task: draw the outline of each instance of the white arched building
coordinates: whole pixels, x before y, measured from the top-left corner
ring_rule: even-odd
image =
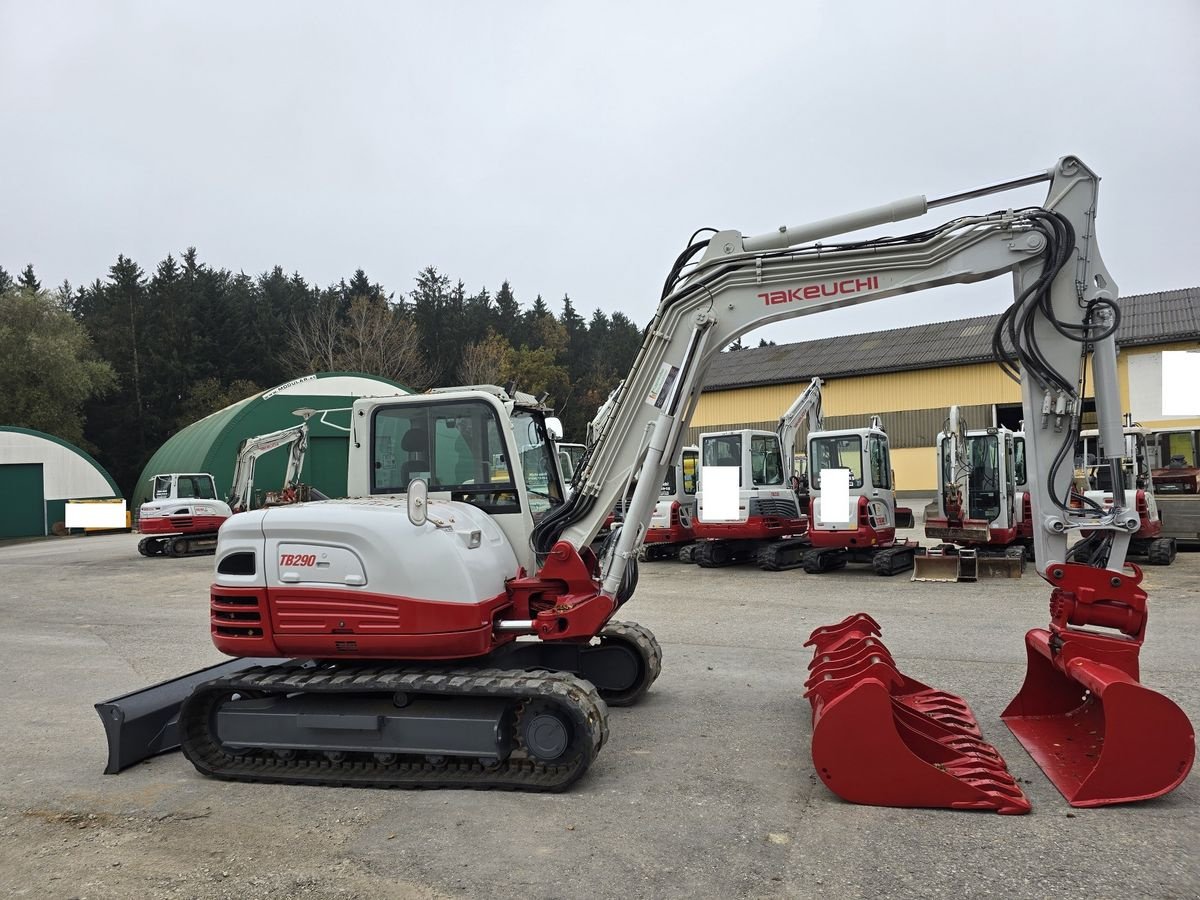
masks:
[[[122,494],[108,472],[85,451],[53,435],[14,426],[0,426],[0,539],[40,536],[50,534],[55,525],[65,521],[65,503],[70,500],[122,498]]]

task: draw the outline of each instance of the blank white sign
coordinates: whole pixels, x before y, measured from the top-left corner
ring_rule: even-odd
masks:
[[[727,521],[740,521],[745,518],[739,516],[739,468],[732,466],[702,466],[701,473],[700,517],[705,522]]]
[[[1200,403],[1196,389],[1200,382],[1200,352],[1182,351],[1163,351],[1162,356],[1162,412],[1164,416],[1191,416],[1200,415]]]
[[[821,469],[820,474],[820,521],[832,524],[845,524],[849,522],[849,486],[850,470],[845,467],[835,469]]]
[[[124,500],[119,501],[87,503],[83,502],[67,502],[65,506],[65,527],[70,528],[126,528],[126,505]]]

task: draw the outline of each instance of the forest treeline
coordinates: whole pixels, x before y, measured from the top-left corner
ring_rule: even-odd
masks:
[[[585,320],[566,295],[551,306],[539,296],[525,306],[507,281],[494,293],[485,288],[473,292],[431,266],[420,271],[410,292],[389,292],[360,270],[331,287],[320,287],[278,267],[257,276],[210,267],[190,248],[179,257],[167,256],[150,273],[121,255],[105,277],[83,287],[44,288],[31,265],[15,276],[0,268],[0,423],[49,432],[88,449],[111,473],[128,496],[151,454],[177,430],[245,396],[314,371],[356,371],[391,378],[419,391],[432,386],[515,382],[521,391],[547,395],[565,424],[566,440],[582,440],[587,422],[632,364],[641,343],[640,327],[622,313],[597,310]]]

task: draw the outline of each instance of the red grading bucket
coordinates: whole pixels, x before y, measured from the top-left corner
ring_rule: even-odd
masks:
[[[1001,716],[1005,723],[1072,806],[1091,807],[1150,799],[1168,793],[1185,780],[1195,756],[1194,729],[1182,710],[1168,698],[1142,685],[1138,677],[1138,656],[1144,633],[1146,594],[1139,589],[1141,571],[1130,563],[1133,574],[1114,577],[1112,572],[1071,564],[1057,564],[1047,569],[1048,580],[1057,585],[1051,600],[1051,629],[1032,629],[1026,636],[1028,667],[1022,688]],[[1117,628],[1124,636],[1112,636],[1070,627],[1089,624]]]
[[[828,788],[849,802],[884,806],[992,809],[1005,815],[1029,812],[1030,804],[1009,773],[999,753],[983,739],[969,705],[955,695],[933,689],[900,673],[881,639],[879,626],[868,614],[856,614],[835,625],[814,630],[805,646],[816,647],[805,692],[814,710],[812,752],[816,770]]]

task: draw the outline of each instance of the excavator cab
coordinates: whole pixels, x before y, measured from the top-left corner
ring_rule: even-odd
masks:
[[[1130,540],[1129,555],[1142,557],[1151,565],[1169,565],[1174,561],[1177,551],[1175,538],[1164,536],[1147,449],[1146,432],[1139,426],[1125,426],[1124,431],[1124,446],[1120,472],[1121,485],[1113,485],[1112,468],[1101,459],[1097,430],[1082,430],[1076,445],[1076,483],[1080,486],[1083,498],[1077,502],[1111,507],[1115,492],[1119,490],[1125,506],[1138,512],[1139,528]]]
[[[1017,484],[1018,438],[1005,427],[969,430],[947,428],[938,434],[937,445],[939,495],[926,511],[925,536],[943,542],[915,561],[913,577],[915,581],[974,581],[981,577],[1021,577],[1025,566],[1025,550],[1020,544]],[[950,420],[958,421],[953,411]],[[1020,451],[1023,460],[1023,444],[1021,440]]]
[[[693,558],[701,567],[720,567],[739,562],[755,561],[763,568],[774,570],[798,565],[785,556],[802,541],[807,524],[784,468],[778,434],[769,431],[739,430],[700,435],[701,473],[697,498],[697,514],[693,529],[698,542]],[[716,469],[736,470],[738,490],[736,510],[716,511],[711,471]]]

